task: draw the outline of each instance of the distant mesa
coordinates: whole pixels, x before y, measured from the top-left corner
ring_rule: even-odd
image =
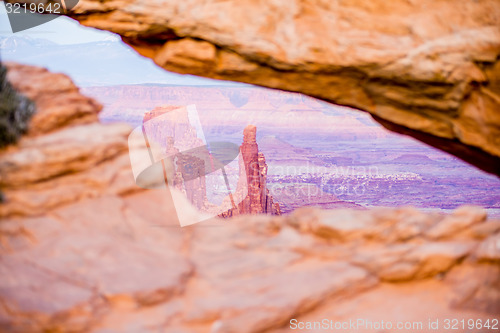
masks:
[[[440,162],[430,159],[428,156],[419,154],[404,154],[390,161],[391,163],[406,164],[423,164],[438,163]]]
[[[248,103],[251,93],[251,91],[247,89],[241,89],[239,90],[222,90],[222,94],[229,99],[232,105],[238,108],[242,107]]]
[[[327,163],[332,165],[345,166],[353,165],[355,163],[354,162],[353,158],[348,157],[336,156],[334,157],[326,155],[327,156],[320,156],[321,160]]]
[[[165,106],[160,106],[155,108],[152,110],[145,113],[143,117],[143,123],[147,123],[146,122],[162,115],[166,113],[174,110],[180,108],[180,106],[170,105],[163,105]]]
[[[48,47],[53,46],[58,44],[46,39],[38,38],[34,38],[27,36],[20,37],[15,35],[6,37],[4,36],[0,36],[0,49],[4,52],[15,52],[17,48],[28,47],[37,47],[35,48],[44,47]]]
[[[303,99],[300,94],[282,91],[274,95],[270,98],[270,103],[274,108],[279,109],[283,106],[287,104],[296,105],[301,103]]]
[[[101,40],[100,42],[121,42],[121,37],[119,35],[113,34],[111,35],[110,35]]]

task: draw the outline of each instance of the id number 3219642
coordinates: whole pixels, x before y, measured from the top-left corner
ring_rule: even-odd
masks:
[[[484,320],[478,319],[445,319],[443,323],[443,328],[446,330],[458,330],[462,331],[467,329],[470,330],[479,330],[483,331],[490,330],[499,330],[499,319],[488,319]]]
[[[5,4],[6,12],[9,14],[14,13],[12,14],[30,13],[35,14],[33,13],[46,14],[64,14],[65,11],[64,0],[61,0],[61,3],[57,2],[39,3],[31,2],[33,3],[10,3],[6,2]]]

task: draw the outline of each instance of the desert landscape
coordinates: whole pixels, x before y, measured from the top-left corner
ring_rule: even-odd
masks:
[[[496,0],[436,1],[283,1],[265,2],[84,0],[68,2],[64,16],[22,32],[0,32],[0,332],[262,333],[342,331],[349,332],[497,332],[500,328],[500,135],[500,5]],[[2,8],[0,26],[14,18]],[[220,80],[203,80],[187,74]]]
[[[277,197],[282,211],[286,213],[302,206],[318,206],[324,208],[340,208],[399,207],[409,205],[421,208],[449,211],[465,204],[474,204],[485,208],[491,217],[500,217],[500,182],[497,177],[480,171],[466,163],[448,154],[412,139],[389,131],[377,124],[367,115],[358,111],[329,104],[298,94],[261,89],[253,87],[224,87],[130,85],[105,87],[85,87],[82,91],[103,103],[103,110],[99,117],[103,123],[125,122],[135,127],[142,123],[144,113],[161,105],[185,105],[194,104],[199,112],[202,127],[207,140],[218,140],[241,144],[243,128],[251,123],[257,127],[259,149],[265,155],[268,166],[267,182],[273,196]]]

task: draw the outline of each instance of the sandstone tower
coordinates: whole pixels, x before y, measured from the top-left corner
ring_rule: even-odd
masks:
[[[281,215],[279,204],[274,202],[267,188],[267,173],[268,167],[263,153],[259,152],[258,145],[256,141],[256,134],[257,128],[253,125],[248,125],[243,132],[243,142],[240,147],[241,157],[239,162],[240,166],[240,183],[236,191],[240,191],[242,186],[241,181],[246,179],[248,190],[248,195],[238,204],[236,209],[232,209],[227,212],[219,215],[223,217],[228,217],[241,214],[263,214]]]

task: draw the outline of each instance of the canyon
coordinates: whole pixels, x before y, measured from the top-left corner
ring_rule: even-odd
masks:
[[[249,125],[243,130],[243,141],[238,152],[231,152],[236,146],[219,142],[215,143],[205,142],[203,129],[198,125],[198,115],[195,105],[183,106],[165,105],[144,113],[141,127],[149,153],[155,162],[161,161],[167,185],[181,192],[188,199],[190,203],[200,211],[221,217],[230,217],[242,214],[263,214],[280,215],[280,209],[279,204],[275,204],[267,188],[267,166],[264,154],[260,152],[256,140],[257,127]],[[221,187],[227,191],[225,201],[218,207],[214,202],[212,192],[217,191]],[[238,169],[228,175],[226,166],[238,158]],[[220,171],[224,181],[213,182],[212,173]],[[236,176],[236,185],[231,189],[229,176]],[[218,212],[222,207],[227,207],[230,201],[230,210]]]
[[[500,183],[497,177],[482,172],[452,156],[380,127],[365,113],[352,109],[333,105],[294,93],[260,89],[256,87],[194,86],[149,85],[139,85],[86,87],[81,90],[104,104],[99,117],[103,123],[125,122],[135,127],[141,124],[144,112],[164,104],[195,105],[198,111],[204,134],[208,141],[225,141],[240,145],[242,131],[250,124],[257,126],[259,151],[265,155],[267,166],[267,187],[283,213],[288,213],[301,206],[318,206],[324,208],[350,208],[361,209],[378,206],[395,207],[409,205],[421,208],[447,211],[455,209],[464,204],[475,204],[487,209],[489,216],[500,217],[500,200],[493,193],[500,191]]]
[[[98,54],[116,75],[99,74],[106,87],[91,75],[75,75],[87,86],[81,90],[67,75],[13,62],[0,63],[0,98],[10,104],[1,108],[0,121],[16,121],[16,131],[0,152],[0,332],[142,332],[281,333],[295,331],[294,323],[356,324],[349,332],[395,332],[400,324],[420,333],[448,330],[453,319],[459,332],[496,330],[499,326],[500,300],[500,180],[500,117],[500,3],[495,0],[426,0],[284,1],[199,1],[80,0],[66,15],[85,25],[113,32],[130,47],[128,55],[140,54],[168,71],[255,84],[276,89],[272,91],[245,85],[177,86],[160,84],[150,65],[129,69],[132,74],[151,78],[152,84],[124,84],[113,59],[123,50],[118,42],[73,46],[43,46],[44,41],[31,41],[26,56],[36,62],[36,50],[44,50],[42,55],[76,67],[86,53]],[[189,112],[176,119],[181,138],[157,130],[156,140],[143,140],[159,119],[180,109]],[[160,178],[149,184],[138,177],[134,158],[145,156],[149,165],[161,160]],[[210,214],[199,209],[212,197],[221,199]],[[205,153],[223,147],[225,158],[215,161]],[[0,40],[2,54],[13,44],[25,39]],[[180,170],[164,162],[164,155],[178,158]],[[200,114],[193,122],[192,110]],[[134,133],[142,140],[130,140]]]
[[[494,326],[499,311],[500,220],[491,219],[481,207],[463,206],[448,214],[420,211],[410,207],[373,209],[369,210],[300,208],[287,215],[242,215],[227,219],[215,219],[183,228],[179,227],[170,192],[163,189],[142,189],[135,184],[127,151],[127,138],[133,127],[124,123],[102,124],[97,119],[102,105],[81,93],[68,77],[35,67],[8,63],[7,79],[19,93],[30,98],[37,107],[27,133],[19,142],[0,150],[0,177],[5,200],[0,205],[0,328],[7,332],[69,331],[74,332],[289,332],[292,318],[304,322],[327,318],[337,323],[361,318],[367,321],[406,322],[422,325],[422,331],[433,331],[427,325],[429,316],[443,324],[446,318],[475,319]],[[245,155],[255,157],[254,127],[247,130]],[[200,213],[187,201],[181,209],[194,218]],[[376,328],[357,327],[354,331],[377,332]],[[148,150],[146,144],[136,149]]]
[[[151,58],[158,66],[173,72],[256,84],[272,88],[299,92],[335,103],[367,111],[389,129],[407,134],[448,151],[492,173],[499,174],[498,111],[499,104],[500,4],[495,0],[465,1],[458,4],[454,1],[396,1],[389,6],[384,0],[337,1],[332,3],[311,0],[303,1],[276,1],[271,3],[206,1],[201,4],[196,0],[181,4],[172,0],[164,0],[154,4],[133,0],[109,2],[83,0],[67,14],[84,25],[117,33],[141,55]]]

